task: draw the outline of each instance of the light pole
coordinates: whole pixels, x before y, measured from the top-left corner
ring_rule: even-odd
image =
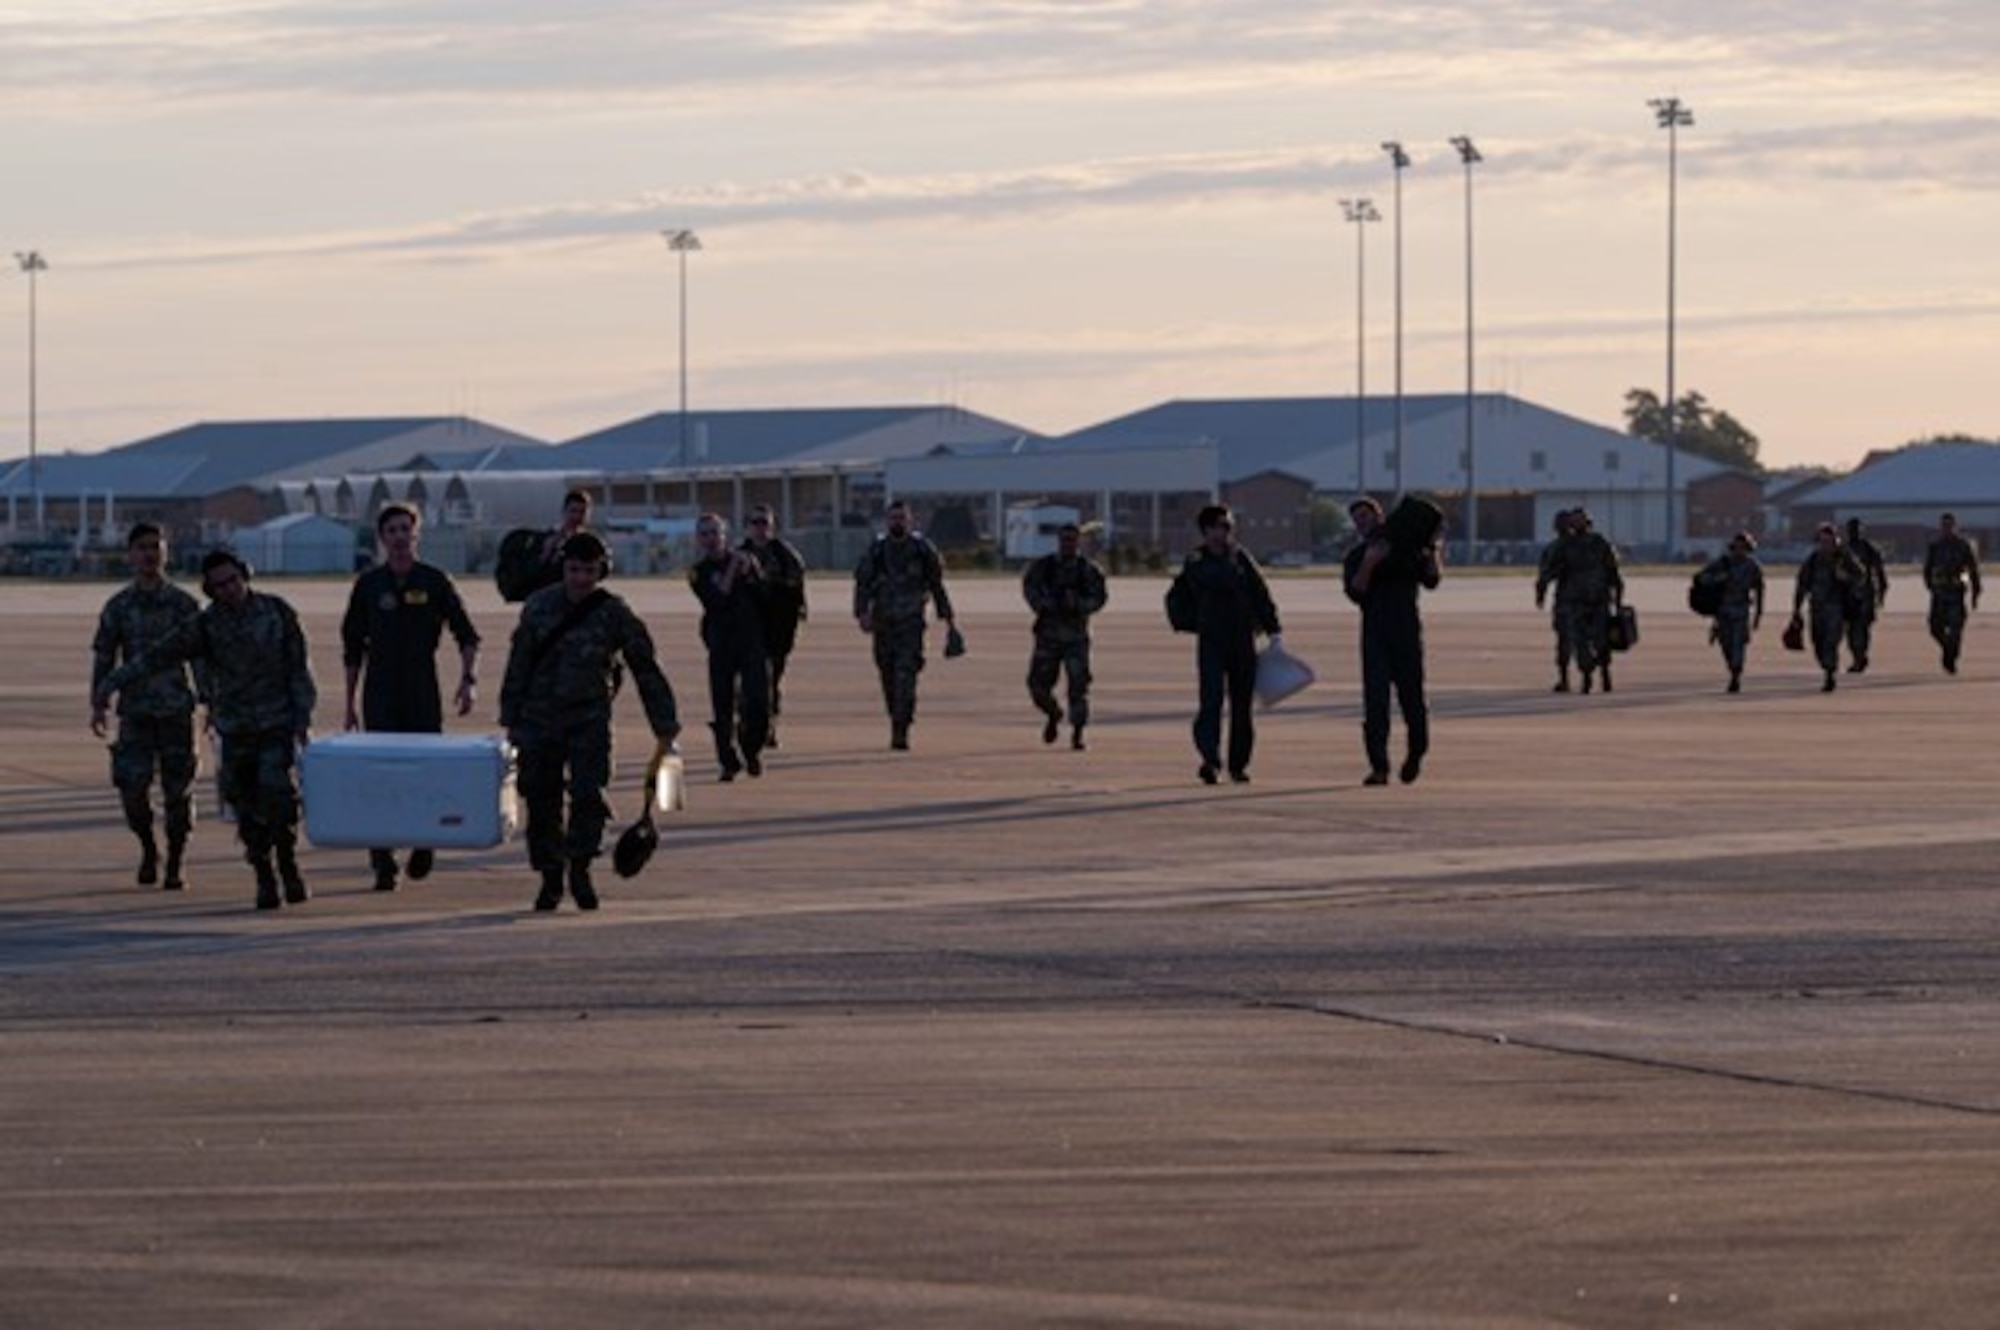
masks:
[[[687,260],[689,253],[702,250],[701,240],[691,229],[661,231],[670,251],[679,256],[679,464],[684,473],[690,466],[690,449],[688,403],[688,383]]]
[[[1356,403],[1357,495],[1366,495],[1365,367],[1365,225],[1382,219],[1370,198],[1339,200],[1347,221],[1356,225],[1357,243],[1357,374]]]
[[[1650,99],[1648,105],[1655,111],[1657,126],[1667,129],[1669,140],[1669,184],[1668,207],[1666,355],[1665,421],[1667,438],[1665,463],[1666,519],[1664,535],[1667,558],[1671,560],[1677,549],[1675,510],[1675,468],[1679,427],[1676,398],[1677,160],[1678,128],[1694,124],[1692,110],[1675,97]]]
[[[1457,151],[1464,166],[1466,319],[1465,459],[1467,502],[1467,562],[1476,558],[1478,523],[1474,412],[1474,293],[1473,206],[1472,167],[1484,159],[1468,136],[1453,136],[1449,141]]]
[[[1394,430],[1395,486],[1398,496],[1403,492],[1404,408],[1403,351],[1403,233],[1402,174],[1412,161],[1399,141],[1386,141],[1381,146],[1389,155],[1393,167],[1394,189]]]
[[[28,409],[29,473],[31,504],[37,536],[42,532],[43,508],[39,476],[38,445],[37,276],[48,269],[48,264],[39,251],[16,251],[15,257],[20,268],[28,277],[29,289],[28,350]]]

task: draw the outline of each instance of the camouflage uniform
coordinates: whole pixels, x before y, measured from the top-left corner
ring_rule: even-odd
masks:
[[[1761,617],[1764,599],[1764,579],[1761,565],[1754,555],[1745,554],[1740,557],[1724,554],[1706,566],[1699,576],[1722,587],[1721,603],[1714,617],[1715,638],[1731,677],[1732,692],[1737,687],[1745,664],[1753,617]]]
[[[1079,733],[1089,721],[1089,690],[1091,682],[1089,618],[1105,606],[1108,596],[1103,570],[1081,554],[1068,557],[1053,552],[1032,562],[1022,576],[1023,597],[1035,615],[1033,629],[1034,642],[1025,685],[1033,702],[1055,725],[1063,719],[1063,710],[1055,701],[1053,689],[1059,674],[1067,674],[1068,718]]]
[[[603,792],[611,773],[613,705],[621,660],[637,685],[652,731],[664,742],[679,729],[674,693],[658,662],[650,632],[625,600],[605,590],[591,593],[598,602],[552,644],[543,646],[573,610],[565,586],[536,591],[524,604],[513,637],[500,699],[500,719],[519,751],[519,784],[527,809],[527,840],[531,864],[546,876],[568,865],[573,874],[583,870],[599,851],[610,809]],[[565,771],[569,798],[567,828],[564,819]]]
[[[807,619],[804,560],[798,549],[774,535],[762,544],[747,538],[739,547],[757,560],[762,572],[764,592],[762,602],[765,649],[767,655],[770,692],[769,715],[774,718],[782,712],[782,681],[789,656],[794,649],[799,628]]]
[[[198,663],[192,674],[184,661],[132,679],[119,693],[117,737],[110,747],[112,781],[119,792],[127,825],[147,846],[152,846],[154,821],[149,789],[157,769],[169,847],[186,844],[193,822],[192,787],[198,772],[194,719],[198,696],[207,695],[206,665]],[[183,589],[164,583],[152,590],[133,584],[114,595],[103,608],[93,642],[92,694],[97,695],[118,666],[151,651],[201,614],[201,605]]]
[[[1816,659],[1830,686],[1839,665],[1839,656],[1850,606],[1868,593],[1865,571],[1844,546],[1835,546],[1831,554],[1817,548],[1800,566],[1796,582],[1794,609],[1795,617],[1802,606],[1809,606],[1811,639]]]
[[[869,620],[876,664],[893,735],[904,739],[914,718],[918,675],[923,667],[926,599],[933,603],[939,618],[955,618],[943,580],[942,560],[936,548],[920,533],[912,532],[902,537],[878,536],[858,564],[855,573],[854,615]]]
[[[309,730],[317,697],[304,634],[294,608],[275,595],[251,592],[239,608],[215,601],[152,650],[111,672],[102,682],[103,691],[116,691],[156,670],[183,661],[206,663],[208,678],[210,723],[221,738],[222,794],[236,812],[239,836],[260,883],[260,902],[275,889],[271,880],[271,857],[274,850],[292,900],[305,899],[295,860],[300,808],[295,768],[298,738]]]
[[[1535,591],[1538,609],[1544,602],[1549,585],[1556,584],[1557,594],[1551,613],[1551,626],[1555,639],[1555,656],[1558,672],[1556,691],[1568,691],[1572,650],[1564,615],[1564,604],[1561,585],[1562,574],[1561,551],[1566,532],[1548,543],[1541,552]]]
[[[1610,686],[1608,628],[1613,605],[1622,595],[1623,584],[1616,553],[1609,541],[1598,532],[1589,529],[1573,532],[1559,541],[1555,557],[1557,594],[1555,614],[1562,624],[1569,651],[1583,677],[1582,688],[1585,693],[1591,690],[1593,673],[1601,673],[1607,690]]]
[[[1924,571],[1925,582],[1931,596],[1928,624],[1930,633],[1940,646],[1943,666],[1949,672],[1956,672],[1967,615],[1967,585],[1976,604],[1980,593],[1980,578],[1976,554],[1967,538],[1954,534],[1934,540],[1927,549]]]
[[[1867,590],[1866,596],[1857,596],[1849,606],[1845,624],[1845,637],[1851,659],[1850,672],[1864,672],[1869,662],[1873,624],[1880,608],[1886,600],[1888,581],[1884,558],[1878,546],[1864,536],[1851,534],[1846,545],[1865,575]],[[1850,523],[1850,532],[1858,524]]]

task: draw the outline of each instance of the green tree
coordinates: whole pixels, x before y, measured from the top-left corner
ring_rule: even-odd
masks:
[[[1759,441],[1757,436],[1727,412],[1712,407],[1701,393],[1690,391],[1677,398],[1673,434],[1677,446],[1690,453],[1751,471],[1762,471],[1758,459]],[[1627,391],[1625,410],[1629,434],[1662,443],[1670,441],[1667,414],[1661,398],[1649,389],[1635,388]]]
[[[1320,495],[1311,499],[1309,511],[1310,537],[1314,554],[1318,558],[1337,558],[1351,533],[1352,525],[1343,502],[1337,498]]]

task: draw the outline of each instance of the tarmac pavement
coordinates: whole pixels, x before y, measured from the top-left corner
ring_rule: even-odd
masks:
[[[0,585],[0,1123],[0,1327],[143,1326],[1225,1327],[1992,1326],[2000,1303],[2000,941],[1992,898],[1995,645],[1975,613],[1961,675],[1942,674],[1910,578],[1898,577],[1870,671],[1823,695],[1811,660],[1779,649],[1791,570],[1772,569],[1772,610],[1735,697],[1675,574],[1634,579],[1643,635],[1607,695],[1550,695],[1552,636],[1523,575],[1453,575],[1426,603],[1435,746],[1417,785],[1362,788],[1354,614],[1325,575],[1276,581],[1288,646],[1319,669],[1318,685],[1260,718],[1250,786],[1196,783],[1191,646],[1164,627],[1161,579],[1117,579],[1099,627],[1090,750],[1045,745],[1024,689],[1028,622],[1011,578],[953,579],[970,654],[926,667],[912,753],[891,753],[866,642],[847,619],[845,578],[820,578],[765,777],[715,784],[693,599],[679,578],[615,580],[651,622],[681,702],[691,793],[644,876],[626,884],[601,871],[602,912],[535,916],[523,846],[441,854],[434,874],[390,897],[372,892],[365,851],[307,850],[310,905],[262,915],[226,824],[201,822],[185,896],[139,888],[101,745],[87,732],[87,641],[108,586]],[[327,733],[340,721],[339,582],[272,583],[305,614]],[[490,729],[512,612],[467,578],[486,644],[480,712],[453,730]],[[620,699],[621,815],[631,817],[648,736],[634,697]]]

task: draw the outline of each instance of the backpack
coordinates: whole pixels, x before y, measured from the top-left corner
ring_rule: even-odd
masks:
[[[1710,570],[1705,569],[1694,575],[1688,591],[1688,606],[1697,615],[1712,617],[1719,613],[1722,607],[1726,590],[1726,579],[1712,574]]]
[[[1180,633],[1193,633],[1198,631],[1199,622],[1199,596],[1184,570],[1174,578],[1165,594],[1165,613],[1172,631]]]
[[[546,533],[536,528],[517,528],[509,531],[502,539],[496,554],[494,578],[497,589],[506,602],[515,603],[523,601],[543,584],[541,552]]]

